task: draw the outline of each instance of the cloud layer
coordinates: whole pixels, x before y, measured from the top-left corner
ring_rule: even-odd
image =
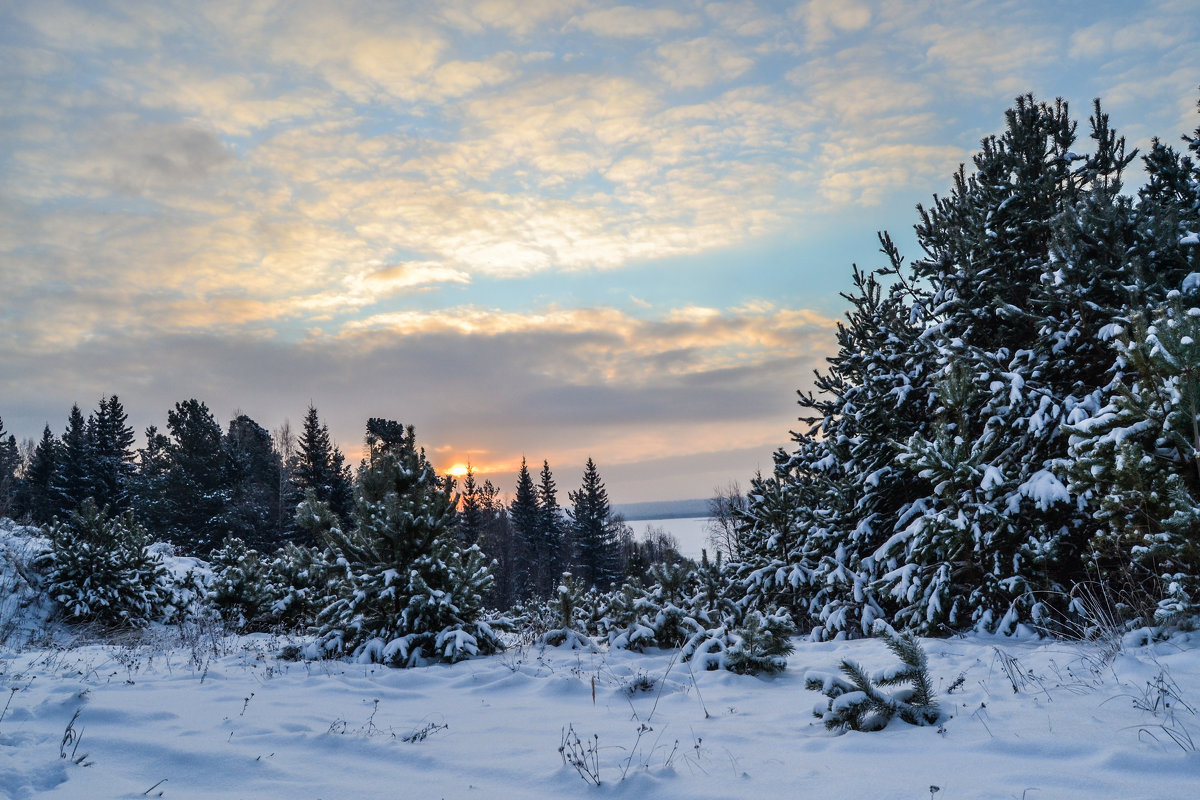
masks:
[[[1192,129],[1200,24],[1189,2],[1160,0],[1148,8],[1087,3],[728,2],[604,3],[587,0],[454,0],[442,3],[48,1],[0,9],[0,99],[6,111],[0,127],[0,372],[7,378],[0,409],[8,428],[29,436],[102,393],[145,394],[143,416],[160,418],[167,403],[196,394],[218,407],[261,401],[264,420],[295,416],[316,396],[352,440],[368,406],[395,406],[389,413],[431,429],[431,449],[476,450],[499,465],[530,455],[570,460],[601,450],[614,463],[758,448],[760,465],[786,437],[793,390],[832,346],[830,327],[849,260],[829,235],[815,248],[817,231],[910,227],[912,206],[937,191],[1018,91],[1067,96],[1079,107],[1099,94],[1134,141]],[[705,476],[653,491],[692,496],[711,489]],[[749,263],[767,241],[794,257]],[[731,455],[730,478],[755,465]],[[626,500],[657,499],[631,484]]]

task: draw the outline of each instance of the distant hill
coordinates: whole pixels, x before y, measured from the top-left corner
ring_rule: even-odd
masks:
[[[709,499],[692,499],[673,501],[656,501],[613,505],[613,511],[623,516],[626,521],[647,521],[667,519],[705,517],[709,516]]]

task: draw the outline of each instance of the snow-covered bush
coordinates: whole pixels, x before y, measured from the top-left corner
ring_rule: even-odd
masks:
[[[707,670],[723,669],[741,674],[780,673],[786,668],[787,658],[794,649],[790,637],[794,628],[786,611],[776,610],[770,613],[750,611],[740,625],[724,625],[696,633],[682,648],[682,660],[695,662]]]
[[[546,631],[538,637],[537,643],[541,646],[564,647],[568,649],[580,649],[595,653],[598,648],[585,631],[587,627],[586,620],[582,620],[577,612],[580,606],[578,599],[580,592],[580,584],[568,573],[563,575],[557,591],[557,627]]]
[[[262,563],[262,557],[257,551],[249,548],[241,538],[229,537],[223,542],[222,546],[212,553],[209,560],[213,571],[213,582],[209,588],[208,599],[228,625],[238,630],[260,628],[270,612],[274,599],[272,595],[267,566]]]
[[[140,626],[161,617],[171,596],[171,583],[160,557],[149,549],[148,533],[129,514],[113,518],[89,499],[65,520],[55,522],[45,532],[52,546],[42,562],[48,578],[48,594],[59,604],[64,615],[70,621],[95,623],[108,627]]]
[[[0,647],[9,644],[22,644],[25,640],[38,634],[53,615],[54,605],[46,596],[44,575],[38,566],[50,551],[50,544],[38,528],[20,525],[8,519],[0,518]]]
[[[294,629],[310,624],[326,598],[326,582],[329,569],[321,551],[289,543],[270,557],[250,548],[240,539],[230,538],[209,558],[213,573],[211,585],[207,587],[207,599],[227,624],[238,630],[262,631],[281,628]]]
[[[292,629],[304,627],[312,622],[317,614],[329,602],[327,582],[331,570],[324,550],[288,543],[275,553],[268,567],[271,599],[270,618],[275,625]]]
[[[871,674],[855,661],[843,660],[839,668],[845,678],[834,674],[811,671],[805,675],[805,688],[825,693],[827,700],[814,706],[813,713],[830,730],[878,731],[885,727],[895,716],[910,724],[919,726],[935,724],[942,714],[935,700],[925,652],[911,634],[894,635],[885,633],[884,639],[888,647],[901,661],[899,665]],[[897,686],[911,683],[911,687],[889,692],[880,687]]]

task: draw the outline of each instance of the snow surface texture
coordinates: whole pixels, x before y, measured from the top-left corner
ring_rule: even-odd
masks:
[[[50,541],[38,535],[38,529],[18,525],[9,519],[0,518],[0,648],[7,646],[14,647],[28,643],[31,638],[46,633],[50,628],[50,619],[56,609],[43,590],[42,577],[34,567],[35,560],[50,549]]]
[[[1128,648],[1106,667],[1092,646],[986,638],[925,641],[946,720],[943,726],[918,728],[895,721],[882,733],[830,734],[808,713],[820,694],[802,689],[809,669],[829,670],[848,657],[876,670],[895,661],[878,640],[798,644],[787,673],[768,679],[717,672],[692,672],[671,653],[586,652],[528,648],[458,664],[405,670],[340,662],[295,663],[273,658],[284,642],[260,635],[233,640],[165,630],[157,641],[131,646],[97,645],[0,654],[0,683],[10,704],[0,724],[0,798],[143,797],[182,798],[334,798],[402,795],[421,798],[636,797],[673,798],[926,798],[937,785],[936,798],[1195,798],[1200,781],[1200,754],[1175,744],[1168,727],[1200,744],[1200,720],[1180,706],[1200,704],[1200,650],[1195,639]],[[595,742],[599,788],[589,785],[557,752],[568,724],[586,747]],[[1172,685],[1181,688],[1170,711],[1162,699]],[[60,752],[68,726],[81,736]]]
[[[0,798],[308,798],[387,797],[442,798],[617,797],[640,798],[974,798],[1141,798],[1193,800],[1200,782],[1200,635],[1182,634],[1167,642],[1146,644],[1133,635],[1106,653],[1099,645],[987,637],[924,641],[944,723],[920,729],[895,720],[883,732],[835,735],[810,714],[823,695],[803,688],[806,672],[834,672],[845,658],[871,671],[893,668],[897,661],[880,640],[813,643],[798,640],[786,673],[769,678],[691,670],[674,651],[584,651],[526,646],[454,665],[402,670],[337,661],[291,662],[275,657],[290,641],[264,635],[228,637],[206,626],[160,627],[124,644],[68,642],[61,628],[51,637],[45,627],[51,611],[21,574],[38,543],[28,530],[0,529],[0,572],[9,637],[0,641]],[[578,755],[578,770],[559,753]]]

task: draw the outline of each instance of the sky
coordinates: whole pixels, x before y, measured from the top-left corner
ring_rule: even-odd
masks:
[[[240,411],[271,430],[315,406],[341,448],[357,460],[366,418],[379,415],[409,423],[440,470],[467,463],[508,493],[522,456],[538,467],[547,459],[563,492],[578,486],[585,459],[594,457],[614,503],[705,497],[734,479],[745,485],[798,426],[796,397],[832,352],[852,265],[880,266],[875,231],[891,230],[907,258],[917,257],[915,206],[942,191],[1020,93],[1069,100],[1085,135],[1092,97],[1101,97],[1117,129],[1138,147],[1196,129],[1200,76],[1200,8],[1195,0],[1128,2],[995,2],[991,0],[611,3],[571,0],[94,2],[0,0],[0,420],[19,439],[63,430],[72,402],[88,413],[103,396],[118,394],[137,430],[164,423],[172,404],[194,397],[206,402],[222,425]]]

